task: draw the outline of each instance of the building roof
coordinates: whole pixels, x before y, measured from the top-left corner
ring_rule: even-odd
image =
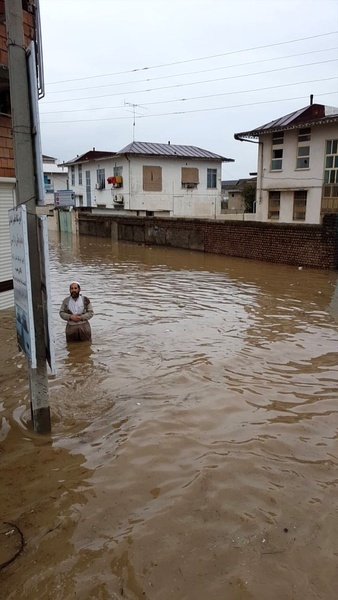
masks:
[[[257,176],[252,178],[244,178],[236,180],[222,180],[221,185],[222,190],[226,190],[228,191],[233,190],[239,192],[241,192],[246,184],[256,184],[257,180]]]
[[[126,146],[117,153],[119,155],[129,155],[167,157],[209,160],[227,162],[234,162],[234,159],[228,158],[198,147],[183,145],[174,145],[169,142],[166,144],[158,143],[140,142],[134,141]]]
[[[326,123],[331,123],[338,122],[338,108],[317,104],[310,104],[310,105],[288,114],[250,131],[238,133],[234,135],[235,139],[246,138],[256,138],[263,134],[287,130],[309,127]]]
[[[44,173],[57,174],[62,174],[67,175],[68,171],[68,167],[61,165],[59,166],[54,163],[44,162],[43,163],[43,171]]]
[[[43,154],[42,157],[43,162],[46,163],[56,163],[56,161],[57,159],[53,157],[46,155]]]
[[[94,148],[91,150],[86,152],[63,164],[67,166],[67,165],[71,165],[79,163],[83,163],[91,161],[95,161],[114,157],[116,154],[116,152],[110,151],[111,152],[103,151],[98,151]]]

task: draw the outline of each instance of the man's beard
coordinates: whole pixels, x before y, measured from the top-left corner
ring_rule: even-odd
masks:
[[[80,293],[78,292],[71,292],[71,295],[73,299],[77,299],[79,297]]]

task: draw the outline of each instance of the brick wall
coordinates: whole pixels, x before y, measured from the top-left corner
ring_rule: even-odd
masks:
[[[167,219],[143,217],[126,217],[96,216],[85,213],[79,213],[79,234],[110,237],[112,230],[112,222],[118,224],[118,239],[126,241],[156,245],[163,245],[264,261],[316,268],[331,269],[338,269],[338,215],[324,215],[323,225],[303,225],[247,222],[237,221],[213,221],[198,219]]]
[[[11,116],[0,114],[0,177],[15,177],[13,143]],[[6,31],[6,24],[4,19],[5,15],[5,9],[4,0],[0,0],[0,68],[3,72],[3,66],[8,66],[7,36]],[[34,21],[34,15],[23,9],[23,20],[25,43],[26,48],[35,36]],[[6,73],[3,74],[6,78]]]

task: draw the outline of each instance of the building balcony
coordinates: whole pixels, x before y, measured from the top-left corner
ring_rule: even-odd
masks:
[[[338,183],[336,184],[324,184],[322,190],[321,211],[321,215],[329,213],[338,213]]]

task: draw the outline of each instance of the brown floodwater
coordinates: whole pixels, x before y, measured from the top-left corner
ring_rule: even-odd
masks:
[[[58,376],[50,379],[51,436],[38,436],[31,431],[26,362],[15,346],[13,310],[0,312],[0,441],[1,481],[0,562],[8,561],[20,547],[20,530],[26,543],[20,555],[0,572],[0,594],[3,599],[196,600],[336,600],[338,593],[338,273],[270,264],[168,248],[147,247],[92,238],[51,235],[51,269]],[[72,279],[79,280],[94,306],[93,342],[66,346],[63,323],[57,313]]]

